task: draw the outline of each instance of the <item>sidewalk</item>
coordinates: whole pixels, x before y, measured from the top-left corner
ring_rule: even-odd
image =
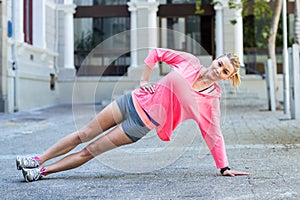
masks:
[[[184,122],[174,133],[171,143],[160,142],[153,131],[136,144],[123,147],[100,156],[81,167],[67,172],[63,172],[47,176],[40,181],[29,183],[24,182],[20,171],[15,170],[15,157],[20,154],[29,155],[42,152],[59,139],[89,121],[102,106],[81,105],[74,108],[70,105],[61,105],[46,108],[5,115],[0,113],[0,132],[1,152],[0,156],[1,166],[0,191],[1,199],[142,199],[216,199],[220,200],[273,199],[300,199],[300,121],[290,120],[281,111],[275,112],[264,111],[257,107],[223,108],[222,128],[225,139],[230,165],[233,169],[250,172],[252,176],[228,177],[222,177],[215,167],[212,157],[204,144],[197,127],[193,121]],[[80,150],[84,146],[81,145],[73,151]]]

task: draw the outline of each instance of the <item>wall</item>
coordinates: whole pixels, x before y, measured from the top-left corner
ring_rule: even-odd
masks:
[[[50,89],[50,74],[55,74],[54,64],[53,66],[56,54],[53,52],[41,49],[25,43],[21,43],[16,45],[19,47],[17,48],[18,64],[18,92],[19,110],[46,105],[58,103],[57,98],[57,92]]]
[[[18,0],[13,1],[11,0],[6,3],[5,8],[7,12],[7,20],[11,21],[13,25],[13,36],[3,39],[8,42],[6,47],[7,55],[7,74],[2,74],[2,78],[6,76],[7,78],[7,95],[8,99],[7,112],[11,112],[41,106],[58,103],[57,99],[58,93],[50,88],[50,74],[55,75],[56,73],[56,62],[58,55],[55,51],[56,42],[55,11],[55,5],[54,1],[43,1],[47,3],[45,4],[41,1],[33,1],[34,13],[35,19],[41,14],[40,20],[33,20],[33,44],[31,45],[24,42],[23,23],[23,0]],[[38,8],[45,5],[45,9],[40,9]]]
[[[8,106],[8,94],[7,92],[8,82],[6,74],[7,74],[7,46],[6,48],[7,27],[6,8],[4,3],[2,2],[0,5],[0,53],[0,101],[0,112],[7,112]]]
[[[102,103],[106,104],[115,99],[119,96],[127,92],[129,92],[138,86],[139,83],[137,81],[133,81],[127,77],[119,77],[121,78],[113,77],[78,77],[75,81],[59,80],[59,86],[58,90],[60,95],[59,102],[62,103],[85,104],[97,104]]]

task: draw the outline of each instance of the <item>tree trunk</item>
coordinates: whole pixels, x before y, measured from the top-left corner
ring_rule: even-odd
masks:
[[[282,6],[282,0],[276,0],[276,7],[273,13],[272,24],[271,22],[269,34],[267,41],[268,51],[268,59],[269,57],[272,61],[273,68],[274,74],[273,73],[274,79],[274,83],[276,102],[276,107],[279,108],[281,107],[279,101],[279,91],[277,77],[277,71],[276,52],[276,36],[278,28],[278,26],[281,14]]]
[[[295,1],[294,14],[295,18],[294,19],[294,43],[299,44],[300,44],[300,4],[299,0],[297,0]]]

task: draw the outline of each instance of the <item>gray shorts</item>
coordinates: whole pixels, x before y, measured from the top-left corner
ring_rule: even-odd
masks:
[[[123,95],[116,100],[118,106],[122,114],[123,120],[121,123],[121,125],[126,135],[134,142],[138,141],[140,139],[147,134],[150,130],[143,122],[140,118],[134,106],[131,93],[127,93],[129,94]]]

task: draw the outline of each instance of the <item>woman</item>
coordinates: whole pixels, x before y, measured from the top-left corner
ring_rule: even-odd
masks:
[[[248,175],[248,173],[235,171],[231,170],[228,166],[228,162],[226,154],[224,140],[220,128],[220,104],[219,102],[221,94],[220,88],[216,82],[217,81],[230,79],[234,88],[237,88],[240,83],[240,79],[239,70],[240,64],[236,55],[228,54],[220,57],[214,60],[209,68],[204,68],[196,57],[188,53],[176,51],[168,49],[154,48],[149,54],[145,60],[145,67],[141,79],[141,87],[126,95],[124,95],[104,108],[90,123],[83,128],[68,135],[60,140],[40,156],[30,157],[17,157],[16,163],[17,169],[22,170],[24,178],[27,182],[37,180],[44,176],[54,173],[75,168],[80,166],[100,154],[117,147],[128,144],[134,143],[147,134],[150,130],[155,128],[160,139],[166,141],[170,140],[172,132],[178,124],[187,119],[192,119],[196,121],[200,129],[201,133],[209,148],[216,163],[216,167],[220,169],[221,174],[225,176]],[[172,66],[173,70],[155,84],[149,84],[149,80],[151,72],[157,62],[164,62]],[[80,151],[66,156],[60,160],[44,167],[43,163],[58,156],[63,155],[70,151],[78,145],[91,140],[112,127],[114,128],[104,135],[88,145]]]

